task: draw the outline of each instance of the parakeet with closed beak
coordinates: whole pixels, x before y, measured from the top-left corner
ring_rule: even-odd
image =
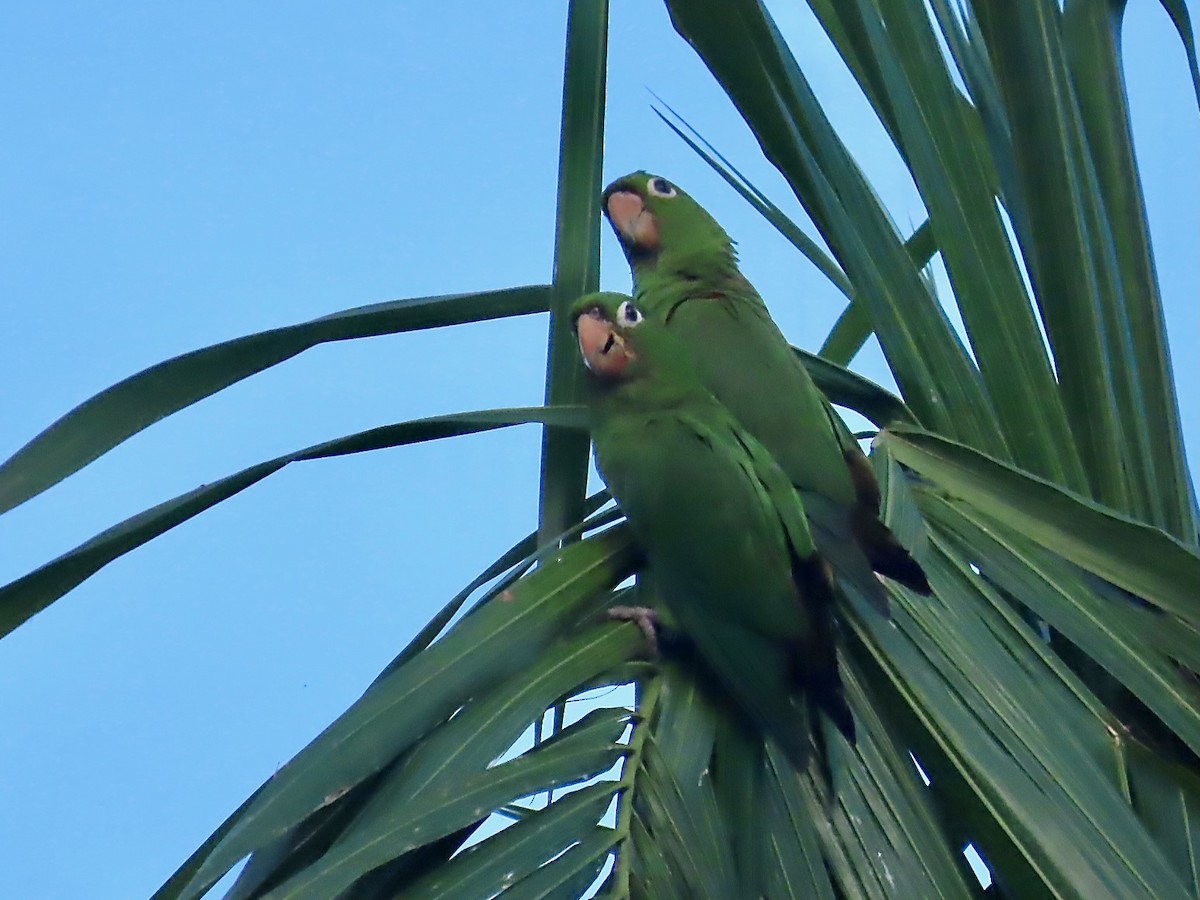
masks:
[[[764,445],[802,497],[816,545],[843,582],[885,614],[888,597],[873,572],[878,572],[924,595],[931,591],[922,568],[879,518],[880,492],[873,470],[771,318],[760,296],[739,270],[732,240],[712,217],[687,194],[662,177],[638,171],[613,182],[602,195],[605,214],[617,235],[633,273],[635,301],[645,314],[660,321],[680,340],[704,384],[748,432]]]
[[[657,596],[713,676],[759,730],[774,737],[797,765],[806,764],[811,744],[809,703],[824,711],[851,741],[855,730],[838,671],[833,617],[833,587],[828,568],[814,547],[799,496],[773,457],[703,386],[683,342],[660,320],[644,316],[631,297],[603,292],[579,298],[570,313],[588,375],[590,416],[597,466],[646,553]]]

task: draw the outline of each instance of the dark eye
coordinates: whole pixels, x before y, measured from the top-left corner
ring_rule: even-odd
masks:
[[[648,191],[652,194],[659,197],[668,198],[676,196],[677,191],[673,185],[665,179],[661,177],[652,177],[648,183]]]
[[[621,303],[618,309],[617,314],[619,322],[622,326],[633,327],[640,323],[643,319],[643,314],[632,302],[627,300]]]

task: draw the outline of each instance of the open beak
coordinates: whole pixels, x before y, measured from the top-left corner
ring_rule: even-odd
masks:
[[[624,339],[616,332],[612,323],[606,319],[599,308],[593,308],[580,315],[574,323],[582,357],[585,364],[591,371],[601,377],[616,378],[621,375],[632,356],[626,347]]]
[[[643,198],[635,191],[618,189],[607,194],[605,198],[605,207],[608,218],[617,232],[625,243],[643,252],[652,252],[658,249],[659,239],[657,223],[653,215],[645,207]]]

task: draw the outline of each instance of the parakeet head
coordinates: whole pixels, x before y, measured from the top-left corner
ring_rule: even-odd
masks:
[[[642,390],[648,388],[658,400],[703,389],[684,348],[659,320],[644,315],[631,297],[620,293],[603,292],[583,296],[572,305],[570,315],[577,338],[582,358],[597,385]]]
[[[632,332],[647,321],[630,296],[618,293],[602,292],[583,296],[573,304],[570,313],[584,364],[600,380],[624,380],[634,376],[641,367],[637,345],[638,341]]]
[[[706,274],[692,270],[714,265],[723,267],[735,265],[733,242],[716,221],[688,195],[666,179],[643,171],[639,171],[615,180],[603,193],[604,212],[617,235],[636,278],[652,271],[668,275]]]

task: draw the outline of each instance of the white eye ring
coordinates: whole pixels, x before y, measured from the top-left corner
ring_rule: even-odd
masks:
[[[644,317],[641,311],[634,305],[632,301],[626,300],[621,303],[617,311],[618,324],[624,327],[634,327],[642,321]]]
[[[659,176],[652,176],[647,183],[647,191],[651,194],[658,197],[667,198],[675,197],[678,194],[676,188],[669,182],[665,179]]]

